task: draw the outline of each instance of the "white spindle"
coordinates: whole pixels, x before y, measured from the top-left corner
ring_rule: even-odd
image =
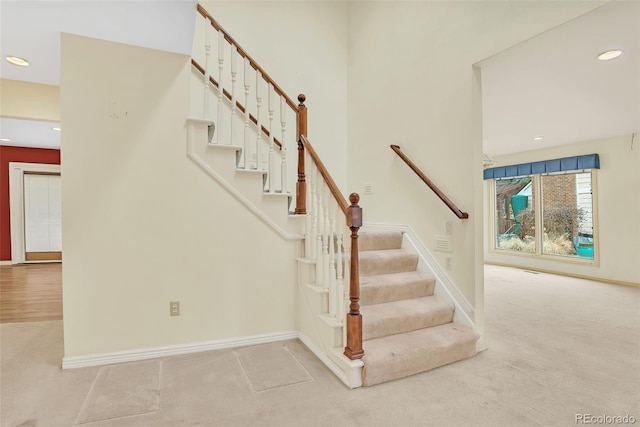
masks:
[[[249,149],[250,145],[249,138],[249,109],[248,105],[250,85],[250,69],[251,67],[249,59],[245,57],[244,60],[244,78],[245,100],[245,113],[244,136],[244,147],[243,154],[244,168],[249,170],[250,162],[250,158]]]
[[[225,40],[223,32],[219,30],[218,35],[218,66],[219,70],[218,83],[218,95],[217,118],[216,128],[217,140],[218,145],[222,142],[223,124],[223,95],[224,91],[223,86],[223,79],[224,57],[224,48]]]
[[[342,324],[344,320],[344,306],[345,302],[344,293],[343,270],[343,262],[344,262],[342,246],[343,242],[343,233],[338,231],[336,238],[337,238],[336,247],[336,257],[337,261],[336,266],[336,285],[337,301],[336,320]],[[338,225],[342,231],[342,225],[339,223],[345,218],[341,215],[341,211],[338,211]]]
[[[323,242],[322,263],[324,271],[324,275],[327,288],[330,284],[329,267],[329,241],[330,231],[329,208],[329,202],[331,194],[329,188],[323,180],[323,218],[324,222],[323,227]]]
[[[305,230],[305,258],[310,259],[312,256],[312,246],[313,240],[311,236],[312,224],[312,208],[313,188],[312,190],[313,182],[313,177],[311,173],[311,166],[310,157],[306,151],[305,154],[305,164],[308,165],[308,169],[309,173],[306,180],[307,192],[310,195],[307,199],[307,214],[305,218],[306,225]]]
[[[287,150],[285,142],[286,126],[286,102],[284,96],[280,96],[280,116],[282,137],[281,142],[281,154],[282,158],[281,163],[281,193],[288,193],[287,171],[287,167],[286,154]],[[308,161],[307,164],[311,164]]]
[[[273,88],[273,86],[270,82],[268,85],[268,101],[269,123],[269,153],[268,176],[268,183],[269,187],[268,191],[271,193],[275,192],[275,152],[274,148],[275,144],[274,138],[275,138],[274,134],[273,121],[275,109],[275,97],[276,95]]]
[[[318,231],[318,216],[319,212],[318,205],[318,192],[319,190],[317,169],[312,161],[308,163],[311,167],[310,175],[313,175],[311,195],[311,199],[312,207],[311,211],[312,219],[311,233],[311,237],[313,244],[311,248],[312,258],[317,261],[321,252],[318,251],[317,243]]]
[[[261,151],[261,142],[262,136],[260,116],[262,97],[261,87],[262,83],[262,74],[256,69],[256,99],[257,103],[256,118],[257,131],[256,146],[256,170],[261,169],[260,165],[261,161],[260,153]]]
[[[329,298],[330,296],[329,310],[330,316],[335,318],[337,315],[337,307],[339,298],[337,294],[337,279],[336,275],[337,271],[336,266],[335,247],[336,241],[335,237],[336,231],[336,215],[337,205],[334,198],[330,197],[331,207],[329,211],[330,217],[330,226],[328,242],[329,250],[329,275],[330,283]]]
[[[323,256],[322,227],[324,223],[322,217],[322,212],[323,212],[321,204],[322,200],[322,193],[324,190],[323,182],[317,180],[318,185],[316,187],[316,205],[315,209],[317,210],[317,221],[316,228],[317,226],[316,239],[315,259],[316,273],[316,283],[320,285],[324,285],[324,277]]]
[[[205,34],[205,67],[204,80],[203,107],[203,118],[208,119],[210,108],[210,83],[209,60],[211,48],[210,37],[211,24],[207,17],[205,20],[205,26],[204,30]]]
[[[231,88],[231,100],[232,108],[230,124],[229,135],[229,144],[233,144],[234,139],[234,128],[236,117],[236,112],[237,108],[236,103],[236,97],[235,86],[237,78],[237,66],[236,62],[237,50],[235,46],[231,43],[231,81],[232,79]]]

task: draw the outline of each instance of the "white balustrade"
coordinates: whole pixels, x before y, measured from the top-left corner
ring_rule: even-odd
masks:
[[[194,43],[194,57],[204,61],[202,113],[204,118],[215,121],[215,137],[211,143],[230,145],[239,145],[243,147],[238,167],[249,169],[267,170],[267,182],[264,192],[289,194],[289,179],[295,166],[287,158],[288,150],[297,148],[296,132],[289,132],[287,128],[287,116],[291,117],[290,109],[294,110],[294,124],[296,111],[287,101],[287,97],[277,89],[274,83],[264,76],[259,66],[246,57],[243,50],[229,37],[217,29],[217,24],[209,18],[202,17],[200,22],[204,27],[204,52],[200,31]],[[213,63],[212,50],[217,47],[218,71],[212,71]],[[211,96],[217,96],[217,102],[211,100]]]
[[[260,116],[262,99],[262,84],[263,80],[262,75],[259,71],[256,71],[256,99],[257,103],[256,118],[257,133],[256,144],[256,151],[255,149],[256,157],[256,170],[261,169],[260,165],[261,163],[261,149],[262,133]]]
[[[209,20],[205,18],[205,26],[204,30],[205,38],[205,63],[204,84],[203,107],[203,118],[208,118],[210,109],[210,83],[209,60],[210,54],[211,52],[210,33],[212,30],[211,24]]]
[[[218,66],[219,70],[218,77],[218,100],[217,113],[216,134],[217,136],[216,140],[218,144],[222,143],[223,139],[222,135],[223,133],[223,105],[222,107],[224,93],[223,84],[224,56],[224,50],[225,40],[223,32],[218,32]]]
[[[338,303],[337,298],[337,274],[335,249],[336,239],[335,240],[336,232],[336,216],[337,204],[333,196],[330,200],[329,215],[329,224],[330,224],[328,241],[329,251],[329,277],[330,281],[329,286],[329,312],[331,316],[335,318],[337,313],[337,307]]]
[[[245,99],[245,114],[244,137],[244,148],[243,152],[244,162],[244,169],[249,169],[250,165],[250,157],[249,150],[250,146],[249,141],[250,136],[249,133],[249,123],[250,119],[249,106],[250,77],[250,71],[251,67],[249,59],[245,57],[244,60],[244,77]]]
[[[268,192],[273,193],[275,192],[275,148],[273,122],[275,110],[275,101],[276,95],[273,88],[273,86],[270,82],[268,85],[268,103],[269,125],[269,146],[268,169]]]
[[[285,97],[281,95],[280,98],[280,117],[282,138],[281,141],[281,158],[282,156],[281,165],[281,193],[288,193],[288,182],[287,178],[288,174],[287,167],[287,160],[286,153],[287,155],[286,138],[286,119],[288,104],[287,106]]]
[[[231,44],[231,57],[230,61],[231,65],[231,100],[232,108],[230,124],[228,144],[231,145],[234,139],[234,130],[236,119],[236,112],[237,108],[236,101],[236,89],[235,91],[237,76],[237,50],[235,45]]]
[[[322,215],[323,215],[322,202],[322,196],[325,189],[324,181],[317,179],[319,175],[317,172],[316,176],[316,195],[314,208],[316,216],[316,246],[315,251],[316,273],[316,284],[320,285],[324,285],[323,249],[323,229],[324,223]]]

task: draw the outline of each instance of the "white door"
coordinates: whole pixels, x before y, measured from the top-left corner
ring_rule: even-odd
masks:
[[[24,173],[24,235],[25,261],[61,260],[62,250],[61,225],[61,179],[59,174],[37,173]]]

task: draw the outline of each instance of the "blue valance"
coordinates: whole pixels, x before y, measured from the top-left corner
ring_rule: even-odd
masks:
[[[575,171],[587,169],[600,169],[599,154],[591,154],[589,155],[584,155],[536,162],[514,165],[498,167],[488,168],[484,170],[484,179],[492,179],[513,177],[567,171]]]

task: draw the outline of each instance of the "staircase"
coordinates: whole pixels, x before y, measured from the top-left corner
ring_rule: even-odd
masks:
[[[363,230],[360,237],[360,261],[361,311],[363,318],[363,345],[365,353],[363,360],[362,380],[364,387],[401,378],[474,356],[479,335],[470,328],[453,322],[455,306],[442,296],[434,295],[435,279],[431,274],[417,271],[418,255],[414,250],[402,248],[403,234],[395,231],[368,232]]]
[[[203,42],[192,58],[192,118],[187,120],[187,155],[194,163],[284,239],[302,241],[298,246],[298,327],[300,340],[350,388],[368,386],[401,378],[474,356],[479,335],[473,329],[469,314],[472,309],[451,283],[446,282],[431,255],[402,232],[364,230],[358,239],[358,230],[363,223],[358,194],[353,194],[346,200],[307,137],[307,114],[304,95],[299,95],[297,105],[206,11],[198,4],[202,21],[197,24],[194,47]],[[212,74],[212,52],[218,52],[216,78]],[[286,153],[297,153],[297,158],[290,159]],[[294,184],[288,180],[293,175],[299,179]]]

